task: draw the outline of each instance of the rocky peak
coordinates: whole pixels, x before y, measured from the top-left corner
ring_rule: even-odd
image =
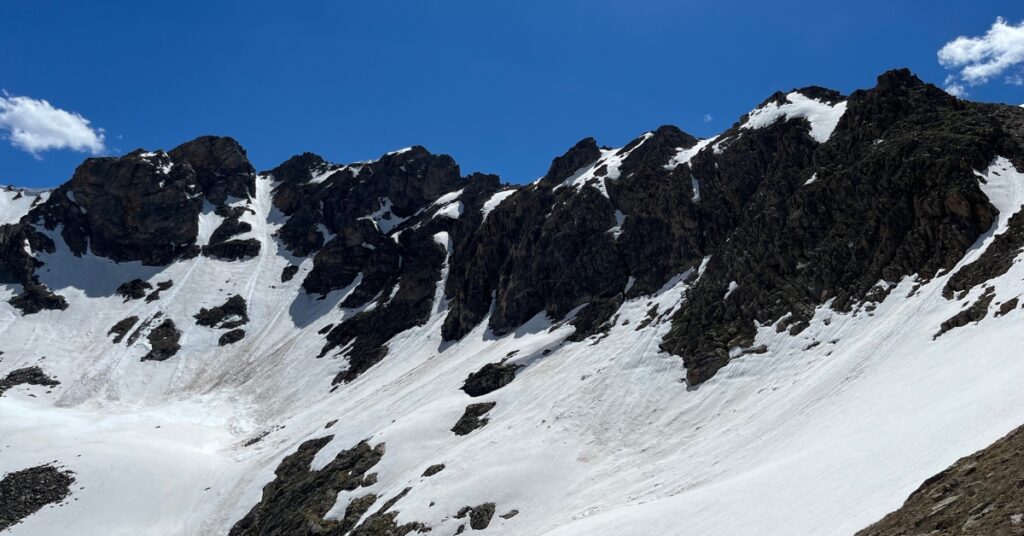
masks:
[[[602,153],[595,139],[591,137],[587,137],[578,142],[562,155],[553,159],[548,171],[542,179],[541,184],[553,186],[557,185],[575,173],[581,168],[599,159]]]
[[[434,155],[422,146],[415,146],[407,149],[386,154],[378,161],[370,164],[368,170],[373,180],[367,182],[368,186],[378,194],[389,198],[397,214],[405,216],[421,207],[426,203],[434,201],[442,195],[460,186],[462,181],[459,167],[449,155]]]
[[[74,256],[92,254],[119,262],[134,262],[156,266],[195,256],[201,249],[196,243],[199,217],[205,195],[213,204],[222,204],[229,196],[248,197],[255,192],[255,175],[243,149],[233,139],[206,136],[181,145],[170,152],[137,150],[120,157],[88,158],[77,168],[69,181],[55,189],[43,202],[33,207],[19,224],[4,226],[0,236],[0,248],[10,252],[0,268],[5,281],[20,283],[25,291],[12,302],[26,313],[67,306],[63,299],[46,289],[35,274],[38,263],[31,252],[55,252],[54,241],[41,230],[58,231],[60,238]]]
[[[167,154],[160,152],[153,153],[138,150],[121,157],[90,158],[77,168],[71,180],[56,189],[46,202],[32,210],[27,217],[30,222],[40,223],[50,230],[60,228],[63,239],[74,254],[82,255],[88,252],[120,262],[139,261],[151,265],[166,264],[183,255],[194,254],[193,248],[198,228],[198,214],[203,202],[195,171],[187,164],[173,164]]]
[[[858,130],[865,136],[879,136],[883,130],[911,115],[923,115],[962,109],[966,106],[955,97],[931,84],[924,83],[907,69],[903,68],[889,71],[880,75],[874,88],[854,91],[850,96],[846,113],[840,121],[838,130]]]
[[[636,173],[657,174],[665,174],[666,165],[679,150],[692,147],[698,143],[698,139],[671,125],[666,125],[660,127],[648,135],[642,136],[630,142],[620,151],[628,154],[619,167],[620,182],[627,180]]]
[[[314,170],[323,168],[329,165],[321,156],[310,152],[306,152],[299,155],[295,155],[271,170],[263,172],[273,176],[275,180],[287,183],[303,183],[312,179]]]
[[[289,219],[279,232],[279,236],[295,255],[306,255],[318,251],[325,243],[318,226],[322,225],[333,234],[351,233],[355,227],[369,225],[367,232],[387,232],[443,195],[467,186],[457,165],[449,155],[434,155],[420,145],[409,148],[385,154],[377,160],[346,165],[333,165],[310,153],[294,157],[269,172],[280,182],[274,191],[274,203]],[[310,180],[317,172],[322,176],[318,181]],[[374,231],[374,225],[381,231]]]
[[[702,186],[701,219],[710,260],[702,277],[688,293],[688,306],[677,312],[663,348],[684,357],[692,386],[704,382],[731,359],[729,354],[749,350],[758,324],[767,326],[785,317],[778,329],[799,333],[815,308],[830,300],[833,307],[845,311],[861,301],[879,280],[894,282],[914,273],[926,278],[954,265],[972,243],[991,226],[996,212],[979,188],[973,169],[984,169],[996,154],[988,140],[1000,136],[1001,129],[982,104],[965,107],[933,86],[924,85],[906,71],[882,75],[879,88],[853,93],[833,135],[824,144],[808,138],[799,122],[787,121],[737,134],[718,154],[707,150],[692,161],[694,174]],[[723,299],[727,288],[737,289]]]
[[[223,204],[229,196],[245,199],[255,194],[255,171],[248,159],[245,151],[237,141],[229,137],[203,136],[174,148],[169,154],[172,160],[178,163],[188,163],[195,171],[197,183],[208,200],[215,205]]]

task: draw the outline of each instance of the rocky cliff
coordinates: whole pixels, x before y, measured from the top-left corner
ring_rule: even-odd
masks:
[[[258,173],[232,138],[205,136],[171,149],[87,159],[67,182],[38,198],[0,231],[0,278],[10,313],[4,325],[12,368],[60,371],[54,407],[77,407],[93,400],[147,407],[218,398],[238,417],[222,429],[246,436],[231,444],[210,440],[234,458],[220,485],[219,510],[200,512],[203,529],[235,533],[402,534],[439,526],[461,531],[488,527],[520,534],[588,530],[586,511],[615,509],[578,492],[570,520],[551,503],[531,503],[543,494],[603,489],[625,504],[674,504],[691,513],[704,481],[725,484],[757,460],[760,442],[799,452],[783,429],[806,418],[806,430],[830,429],[847,393],[895,403],[894,377],[922,396],[972,374],[960,360],[931,368],[908,357],[882,359],[916,344],[928,355],[953,356],[975,325],[1001,333],[1019,317],[1017,260],[1023,246],[1024,108],[959,100],[902,69],[881,74],[875,87],[847,95],[815,86],[774,94],[718,136],[702,140],[666,125],[613,149],[587,137],[553,160],[545,176],[528,185],[505,184],[495,175],[463,172],[454,160],[416,145],[363,162],[336,164],[308,152]],[[660,470],[630,477],[600,470],[582,482],[574,471],[497,493],[482,475],[512,479],[494,452],[503,452],[534,472],[557,440],[563,468],[600,458],[606,469],[626,450]],[[823,493],[838,501],[867,491],[840,487]],[[932,380],[875,372],[902,366]],[[450,492],[458,478],[470,479],[471,497]],[[1015,395],[978,377],[975,382],[1004,395],[1001,408]],[[911,422],[916,405],[905,403],[892,410]],[[674,473],[684,454],[694,474]],[[973,446],[966,431],[949,448]],[[880,505],[849,522],[878,518]],[[39,330],[59,324],[60,340]],[[643,518],[672,518],[673,507]],[[900,480],[924,477],[917,465]],[[73,467],[78,482],[97,478]],[[991,420],[988,433],[1006,424]]]

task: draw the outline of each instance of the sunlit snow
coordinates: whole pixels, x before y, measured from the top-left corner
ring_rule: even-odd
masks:
[[[847,103],[843,101],[835,104],[830,104],[810,98],[798,92],[791,92],[786,97],[787,102],[781,105],[771,102],[756,109],[751,112],[746,122],[740,126],[744,129],[757,129],[769,126],[781,119],[788,120],[795,118],[803,118],[808,120],[811,126],[810,134],[813,139],[820,143],[827,142],[846,109]]]

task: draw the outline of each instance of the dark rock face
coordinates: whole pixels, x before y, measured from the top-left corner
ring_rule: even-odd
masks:
[[[460,519],[465,518],[468,514],[470,521],[470,527],[474,530],[482,530],[488,527],[495,512],[495,503],[484,503],[473,507],[467,506],[462,508],[454,517]]]
[[[232,344],[241,340],[245,337],[245,330],[241,329],[233,329],[229,331],[224,333],[218,340],[218,345],[221,346]]]
[[[542,312],[557,320],[574,311],[575,341],[605,331],[623,299],[657,291],[673,277],[710,260],[687,294],[687,306],[676,311],[662,348],[684,358],[691,386],[704,382],[729,361],[729,351],[752,344],[756,323],[770,324],[788,315],[788,328],[795,332],[812,316],[814,308],[828,301],[841,311],[866,298],[878,280],[894,282],[911,273],[927,278],[954,265],[973,242],[992,225],[996,212],[980,189],[973,171],[986,168],[996,154],[1021,159],[1020,139],[1006,129],[1021,111],[960,101],[903,70],[884,74],[874,89],[856,92],[848,98],[816,86],[798,91],[830,105],[847,99],[847,110],[825,144],[810,136],[811,125],[804,119],[782,120],[760,129],[743,128],[746,118],[688,161],[669,165],[680,149],[693,147],[698,141],[672,127],[663,127],[628,144],[614,155],[622,160],[615,178],[595,143],[585,140],[555,161],[547,177],[507,198],[453,254],[445,296],[451,300],[442,333],[446,339],[459,339],[490,313],[490,328],[497,334],[504,334]],[[576,189],[559,185],[588,165],[593,167],[591,185],[604,187],[608,196],[589,186]],[[1001,256],[992,266],[1003,267],[1016,242],[1008,232]],[[780,92],[765,103],[785,101]],[[736,291],[722,298],[735,281]]]
[[[215,205],[222,205],[229,196],[243,199],[255,195],[255,170],[248,160],[245,150],[231,137],[204,136],[181,145],[170,151],[169,157],[176,162],[187,162],[194,170],[197,184],[208,200]]]
[[[148,265],[165,265],[177,259],[191,257],[199,252],[195,242],[198,229],[198,217],[204,197],[216,205],[224,203],[228,195],[245,198],[255,192],[255,174],[241,147],[231,138],[205,136],[179,146],[169,153],[136,151],[122,157],[89,158],[78,168],[70,181],[56,189],[44,203],[32,209],[26,218],[28,222],[41,224],[51,231],[61,226],[61,235],[72,253],[79,256],[88,252],[120,262],[139,261]]]
[[[275,471],[275,479],[264,487],[261,501],[241,520],[233,526],[229,534],[233,536],[264,534],[312,535],[319,534],[335,536],[352,535],[375,536],[400,536],[426,528],[420,523],[399,525],[395,522],[396,512],[388,512],[410,489],[390,499],[360,525],[356,525],[377,500],[377,496],[371,493],[354,499],[348,504],[343,519],[324,519],[325,514],[333,507],[340,491],[354,491],[361,486],[369,470],[379,462],[385,451],[383,443],[373,447],[362,441],[353,448],[341,452],[321,470],[311,470],[310,465],[315,455],[332,440],[333,435],[305,441],[296,452],[286,457]]]
[[[203,255],[224,260],[231,261],[239,260],[250,257],[258,256],[261,245],[259,241],[253,237],[249,239],[239,240],[234,239],[212,244],[202,246],[202,251]]]
[[[7,284],[23,284],[36,281],[34,272],[38,265],[38,261],[25,251],[26,245],[45,251],[53,251],[54,243],[44,236],[33,232],[29,226],[22,224],[5,224],[0,227],[0,283]]]
[[[177,329],[173,320],[168,318],[150,332],[148,338],[152,349],[144,356],[142,357],[142,361],[164,361],[175,355],[181,347],[178,342],[182,333]]]
[[[663,127],[626,145],[612,156],[622,159],[617,179],[608,178],[607,164],[599,164],[602,153],[592,141],[585,140],[553,162],[550,172],[537,183],[523,188],[498,206],[468,240],[456,249],[445,295],[452,300],[442,334],[448,339],[460,338],[492,311],[489,327],[497,334],[506,333],[542,312],[557,320],[583,305],[574,322],[580,338],[598,332],[622,302],[631,278],[630,296],[659,289],[669,278],[699,260],[697,216],[689,180],[676,180],[665,166],[679,149],[693,146],[697,140],[673,127]],[[583,166],[597,165],[594,182],[603,183],[608,195],[591,186],[576,188],[560,184]]]
[[[0,531],[5,531],[41,509],[47,505],[61,503],[71,494],[70,489],[75,480],[72,472],[49,465],[43,465],[6,474],[0,482]]]
[[[1018,306],[1019,302],[1019,297],[1015,297],[1003,303],[1002,303],[997,311],[995,316],[1003,316],[1007,314]]]
[[[761,128],[750,128],[748,115],[700,152],[697,139],[669,125],[643,135],[617,150],[601,148],[588,137],[554,160],[543,179],[517,189],[484,218],[481,209],[502,186],[494,175],[463,176],[452,158],[417,147],[387,154],[375,161],[341,166],[306,152],[267,172],[274,180],[273,204],[285,218],[276,238],[293,257],[312,257],[312,267],[301,282],[304,292],[325,297],[351,286],[340,307],[353,313],[327,330],[321,357],[342,348],[348,368],[337,375],[334,383],[350,382],[388,355],[387,341],[447,306],[442,332],[446,341],[462,337],[487,318],[492,335],[505,335],[540,314],[575,326],[572,342],[599,336],[613,325],[624,300],[653,293],[685,274],[689,285],[685,307],[652,313],[644,325],[672,319],[661,348],[683,358],[690,386],[703,383],[729,362],[730,352],[751,353],[757,325],[770,325],[797,334],[822,304],[844,312],[872,297],[879,287],[913,274],[925,279],[952,268],[997,216],[974,176],[998,154],[1024,164],[1024,109],[959,101],[902,69],[883,74],[875,87],[846,96],[817,86],[797,90],[827,106],[845,101],[845,111],[827,142],[819,139],[806,119],[781,119]],[[116,260],[161,264],[200,253],[229,261],[261,254],[259,240],[243,237],[252,227],[241,219],[249,209],[226,201],[253,195],[255,175],[240,146],[229,138],[202,137],[170,151],[86,160],[72,179],[18,224],[0,227],[0,280],[23,287],[13,302],[27,312],[67,306],[35,278],[36,260],[24,250],[54,251],[54,244],[32,224],[57,230],[74,254],[90,252]],[[1010,227],[982,257],[949,280],[951,297],[1005,271],[1023,242],[1024,216],[1014,215]],[[196,245],[197,218],[205,200],[225,219],[205,246]],[[466,388],[478,393],[504,381],[503,373]],[[280,276],[283,282],[295,276],[299,268],[290,265]],[[787,94],[776,93],[764,105],[783,103]],[[444,301],[434,303],[442,273]],[[125,295],[134,297],[146,289],[129,288]]]
[[[21,292],[8,302],[24,314],[33,314],[45,310],[62,310],[68,307],[66,300],[61,296],[54,293],[39,281],[35,271],[40,264],[33,256],[26,251],[26,245],[33,250],[53,252],[54,248],[52,240],[23,223],[0,225],[0,284],[21,284]]]
[[[809,320],[814,308],[830,299],[837,310],[848,310],[880,280],[893,282],[912,273],[930,279],[938,270],[952,268],[970,245],[994,222],[995,210],[980,189],[973,171],[986,168],[997,153],[1020,154],[988,107],[961,102],[901,71],[883,74],[876,89],[854,92],[830,141],[817,146],[798,122],[782,122],[763,129],[726,132],[725,138],[733,141],[718,155],[706,150],[690,161],[691,170],[702,184],[701,213],[711,259],[704,274],[688,292],[686,305],[673,315],[673,327],[661,347],[684,358],[691,386],[707,380],[729,362],[729,349],[752,344],[756,322],[771,324],[789,313],[791,326]],[[727,300],[722,297],[732,281],[739,285]],[[803,184],[816,173],[814,184]]]
[[[370,221],[359,220],[325,246],[314,258],[314,267],[303,283],[307,291],[323,292],[350,285],[359,276],[360,283],[340,306],[348,308],[358,308],[372,301],[378,305],[371,310],[360,313],[333,327],[327,334],[322,356],[335,349],[353,343],[346,351],[349,367],[335,378],[335,383],[352,381],[387,354],[386,344],[394,335],[423,323],[429,318],[449,246],[456,250],[482,219],[481,207],[500,187],[496,176],[475,174],[455,183],[461,193],[455,202],[463,204],[462,214],[456,219],[435,215],[442,207],[431,204],[415,218],[386,235],[374,228]]]
[[[496,402],[489,402],[485,403],[477,403],[467,406],[464,413],[453,427],[452,430],[456,435],[466,435],[475,430],[488,424],[489,420],[485,415],[496,406]]]
[[[429,467],[423,472],[422,477],[429,477],[434,475],[440,472],[446,468],[445,464],[434,464]]]
[[[290,265],[285,267],[282,271],[281,276],[281,282],[288,282],[292,280],[298,271],[300,267],[294,265]]]
[[[158,282],[155,289],[145,298],[147,303],[155,301],[159,299],[162,292],[167,290],[173,286],[173,280],[165,280],[167,281]]]
[[[412,489],[405,488],[404,490],[384,503],[382,507],[372,514],[361,524],[351,532],[351,536],[403,536],[413,532],[422,533],[429,532],[430,528],[419,522],[412,522],[400,525],[396,521],[398,513],[388,511]],[[348,517],[348,511],[345,516]]]
[[[983,536],[1019,536],[1024,534],[1024,428],[1018,428],[989,447],[959,460],[947,469],[925,481],[906,501],[902,507],[859,533],[855,536],[912,536],[922,534],[945,536],[960,535]]]
[[[329,232],[339,236],[347,235],[349,226],[358,226],[359,219],[377,213],[376,220],[397,221],[407,218],[445,193],[458,189],[463,183],[457,164],[448,155],[433,155],[418,145],[403,152],[390,153],[374,162],[341,167],[332,167],[317,156],[310,153],[294,157],[268,173],[279,181],[274,193],[274,205],[289,218],[277,235],[295,256],[306,256],[321,250],[326,240],[318,226],[323,225]],[[335,172],[321,182],[310,182],[315,174],[329,173],[333,168]],[[363,220],[374,227],[374,218]],[[314,287],[310,292],[321,292]]]
[[[284,459],[275,472],[275,479],[264,487],[262,499],[244,518],[234,525],[229,534],[233,536],[256,534],[309,534],[326,533],[336,525],[340,525],[337,534],[343,534],[351,530],[360,517],[350,521],[348,514],[343,521],[328,521],[323,518],[333,506],[339,492],[343,490],[351,491],[357,489],[368,470],[377,464],[384,454],[383,444],[372,447],[364,442],[338,454],[329,464],[319,471],[310,471],[310,464],[314,456],[332,440],[333,435],[305,441],[297,451]],[[370,499],[369,504],[356,506],[360,516],[367,511],[374,501]]]
[[[48,376],[37,366],[33,366],[15,370],[9,373],[2,379],[0,379],[0,397],[8,390],[19,385],[32,385],[55,386],[60,384],[60,382]]]
[[[211,235],[209,240],[211,244],[221,243],[236,235],[246,233],[251,231],[252,227],[249,223],[243,222],[236,218],[230,218],[223,221],[214,231]]]
[[[131,316],[118,321],[115,325],[111,327],[107,334],[108,335],[115,335],[111,342],[116,344],[120,343],[131,330],[139,320],[139,316]]]
[[[224,304],[211,308],[203,308],[194,316],[197,325],[221,329],[233,329],[246,324],[249,320],[246,301],[242,296],[236,294],[227,299]]]
[[[984,319],[987,315],[989,307],[995,296],[995,292],[992,287],[988,287],[985,292],[973,303],[968,307],[942,323],[938,332],[934,335],[933,339],[936,339],[945,333],[953,329]]]
[[[123,297],[125,302],[131,300],[140,299],[146,296],[146,295],[153,286],[149,283],[140,279],[134,279],[120,285],[115,291],[116,295]]]
[[[559,184],[582,168],[598,160],[602,154],[595,139],[591,137],[587,137],[578,142],[564,154],[554,159],[542,181],[552,186]]]
[[[32,210],[27,218],[51,231],[62,225],[61,235],[70,250],[79,256],[88,252],[120,262],[140,261],[148,265],[165,265],[176,259],[194,255],[199,211],[202,205],[202,196],[197,187],[194,170],[186,163],[174,163],[166,153],[145,153],[140,150],[121,157],[90,158],[77,168],[70,181],[57,188],[46,202]]]
[[[208,244],[202,246],[202,255],[229,261],[239,260],[258,255],[262,244],[256,238],[240,239],[234,237],[251,231],[252,227],[249,223],[241,221],[240,217],[248,210],[242,207],[230,207],[225,204],[216,208],[216,213],[226,219],[211,234]]]
[[[512,382],[519,367],[513,364],[491,363],[481,368],[480,370],[469,375],[463,385],[462,390],[472,397],[479,397],[499,389]]]
[[[22,293],[10,299],[9,303],[16,308],[22,311],[23,314],[33,314],[45,310],[62,310],[67,309],[68,305],[64,297],[54,293],[42,284],[31,283],[23,287]]]

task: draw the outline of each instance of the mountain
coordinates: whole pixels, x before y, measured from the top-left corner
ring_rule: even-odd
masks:
[[[866,528],[898,509],[920,484],[973,451],[1005,452],[1001,438],[1024,423],[1021,346],[1024,227],[1024,108],[959,100],[902,69],[881,74],[875,87],[847,95],[815,86],[774,94],[715,138],[699,139],[666,125],[614,149],[586,137],[553,161],[546,175],[529,185],[508,185],[492,174],[464,174],[453,158],[415,146],[344,166],[307,152],[259,173],[235,139],[207,135],[174,148],[85,160],[68,182],[50,191],[0,191],[0,529],[13,534],[267,534],[396,535],[427,532],[533,535],[620,534],[796,535],[911,534],[930,501],[948,501],[948,492],[916,494],[880,528]],[[964,534],[1024,534],[1015,501],[989,509],[963,493],[940,527]],[[1018,456],[1008,470],[977,473],[978,489],[1012,490],[1020,473]]]

